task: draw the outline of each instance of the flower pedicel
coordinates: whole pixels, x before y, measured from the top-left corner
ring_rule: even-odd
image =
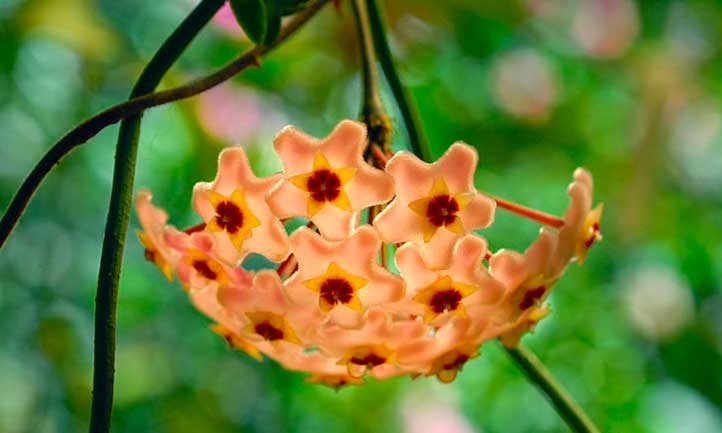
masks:
[[[409,152],[399,152],[388,159],[383,170],[369,165],[364,159],[367,132],[361,123],[344,119],[325,139],[317,140],[290,126],[277,135],[274,145],[284,167],[283,173],[261,178],[255,176],[241,147],[222,150],[215,181],[197,183],[193,193],[193,207],[204,222],[183,232],[168,224],[166,212],[152,205],[149,191],[138,191],[135,205],[143,231],[137,232],[148,260],[156,264],[169,280],[175,272],[196,307],[215,322],[210,328],[234,347],[259,360],[265,355],[289,369],[310,373],[306,381],[336,386],[362,383],[365,375],[380,379],[401,375],[435,375],[442,382],[451,382],[469,359],[477,357],[481,343],[496,337],[511,348],[550,311],[544,301],[570,261],[584,262],[589,247],[599,239],[600,205],[592,210],[592,181],[589,172],[577,168],[568,192],[572,201],[561,220],[481,193],[472,185],[478,157],[474,148],[457,141],[435,162],[428,165]],[[540,234],[524,253],[503,249],[489,252],[485,238],[472,232],[492,224],[496,204],[538,221],[554,220],[553,227],[542,227]],[[279,265],[277,270],[245,271],[239,264],[250,253],[260,254]],[[310,223],[287,234],[283,224],[288,217],[305,217]],[[399,274],[389,271],[385,253],[393,250]]]

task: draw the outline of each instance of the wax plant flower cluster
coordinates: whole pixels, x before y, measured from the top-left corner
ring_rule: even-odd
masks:
[[[167,213],[151,204],[151,194],[143,189],[136,194],[136,209],[143,230],[138,232],[147,257],[171,280],[175,274],[196,307],[216,323],[210,327],[235,347],[255,358],[270,357],[288,369],[310,372],[309,381],[335,385],[362,383],[365,374],[380,379],[401,375],[435,375],[443,382],[452,381],[467,361],[478,355],[481,343],[497,337],[507,346],[515,347],[522,335],[550,312],[544,300],[570,261],[582,262],[590,246],[599,238],[600,205],[592,210],[592,179],[584,169],[578,169],[568,190],[571,201],[562,219],[542,228],[537,239],[523,253],[505,249],[490,250],[486,240],[473,231],[487,227],[493,222],[497,200],[476,190],[473,181],[478,155],[471,146],[457,141],[435,162],[428,164],[404,150],[386,158],[365,158],[367,143],[365,126],[345,119],[325,139],[315,139],[292,127],[283,128],[273,143],[284,171],[264,178],[255,176],[241,147],[227,148],[220,153],[217,176],[212,182],[199,182],[194,187],[192,205],[204,222],[184,231],[167,224]],[[277,268],[250,272],[240,265],[253,252],[279,264]],[[288,233],[284,224],[291,218],[304,218],[309,223]],[[528,209],[521,214],[535,216]]]

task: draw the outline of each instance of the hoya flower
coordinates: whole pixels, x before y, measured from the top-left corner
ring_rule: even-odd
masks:
[[[196,232],[189,235],[179,232],[172,238],[168,237],[172,248],[181,253],[181,255],[176,267],[176,271],[179,279],[186,289],[201,288],[211,284],[221,286],[232,284],[250,285],[252,274],[239,267],[230,267],[217,256],[214,240],[208,232]]]
[[[277,344],[281,341],[286,341],[290,343],[301,344],[295,332],[283,315],[268,311],[254,311],[252,312],[247,312],[246,316],[249,320],[249,324],[241,329],[246,333],[262,339],[273,344]]]
[[[367,373],[378,379],[382,379],[402,374],[412,370],[404,369],[396,363],[396,350],[400,347],[428,335],[428,328],[418,321],[412,320],[393,320],[392,315],[379,308],[372,308],[365,313],[362,322],[362,326],[357,329],[349,329],[330,322],[321,325],[315,338],[315,344],[323,354],[335,359],[337,364],[343,366],[351,377],[360,377]]]
[[[245,352],[258,361],[262,361],[262,355],[258,348],[249,340],[241,336],[239,331],[244,324],[243,319],[233,314],[223,307],[218,301],[218,285],[210,285],[200,289],[194,289],[189,292],[191,301],[197,309],[216,322],[214,325],[211,325],[211,330],[224,338],[229,345],[234,348]]]
[[[317,351],[308,351],[301,347],[286,346],[282,347],[278,346],[271,354],[285,368],[291,370],[307,372],[311,374],[304,380],[309,383],[317,383],[324,384],[337,389],[345,385],[352,384],[364,384],[363,378],[349,375],[345,366],[338,365],[336,358],[328,357]]]
[[[372,227],[365,225],[358,228],[344,241],[329,241],[306,227],[299,228],[290,237],[291,247],[298,262],[298,271],[287,280],[285,286],[290,298],[299,305],[311,306],[315,305],[323,313],[328,313],[330,319],[345,326],[357,327],[363,312],[369,306],[400,300],[404,292],[404,285],[401,279],[377,264],[376,260],[381,243],[377,233]]]
[[[503,321],[514,321],[522,314],[529,309],[540,305],[563,269],[556,269],[552,267],[554,254],[558,244],[558,234],[546,228],[542,228],[538,237],[523,254],[512,250],[502,249],[494,253],[489,260],[489,273],[505,287],[504,299],[500,304],[502,310]]]
[[[225,339],[229,347],[245,352],[258,361],[262,361],[263,359],[261,352],[250,342],[240,336],[232,330],[220,324],[214,324],[209,327],[213,332]]]
[[[574,257],[579,265],[583,263],[590,247],[596,242],[602,238],[600,232],[600,220],[603,208],[601,203],[592,210],[592,203],[593,183],[591,175],[585,169],[579,168],[574,171],[574,181],[568,186],[568,194],[571,198],[571,202],[563,217],[564,224],[559,231],[559,241],[558,248],[554,255],[556,261],[553,267],[561,269]]]
[[[504,345],[511,348],[518,346],[520,340],[523,335],[533,330],[537,323],[543,318],[547,316],[550,312],[548,305],[544,304],[538,306],[534,306],[525,311],[509,328],[509,329],[502,333],[499,338]]]
[[[206,231],[213,233],[217,253],[220,258],[230,264],[238,263],[250,252],[256,252],[273,261],[281,262],[289,255],[288,239],[282,222],[271,213],[265,200],[265,195],[281,178],[280,174],[259,178],[254,175],[243,149],[238,147],[224,149],[220,154],[217,175],[213,182],[199,182],[194,187],[192,203],[193,207],[206,223]]]
[[[262,270],[255,274],[251,284],[244,285],[236,284],[222,287],[218,294],[218,300],[228,311],[238,316],[248,318],[249,325],[242,329],[251,340],[261,338],[272,343],[279,340],[284,340],[296,344],[301,344],[318,324],[322,319],[321,314],[317,311],[295,305],[288,297],[278,274],[272,270]]]
[[[173,268],[180,257],[179,253],[170,248],[166,240],[166,232],[170,229],[167,225],[168,216],[165,211],[155,206],[151,203],[152,195],[148,190],[143,189],[136,192],[135,203],[136,212],[141,226],[143,230],[136,230],[137,235],[145,250],[144,253],[146,259],[156,265],[170,282],[172,279],[172,274]]]
[[[376,344],[366,344],[349,348],[337,363],[346,366],[349,375],[353,377],[361,377],[369,371],[374,377],[381,378],[388,378],[401,371],[394,367],[395,360],[394,357],[394,350],[382,343]]]
[[[492,222],[495,206],[494,201],[477,192],[473,184],[473,179],[478,157],[474,149],[464,143],[458,142],[451,146],[441,158],[432,164],[425,163],[409,152],[398,152],[386,163],[386,170],[395,180],[396,196],[386,209],[377,216],[374,223],[384,241],[394,243],[412,241],[418,243],[426,260],[432,268],[443,268],[447,266],[456,240],[475,229],[486,227]]]
[[[331,387],[337,389],[337,390],[346,385],[352,384],[359,385],[364,383],[364,379],[351,376],[347,374],[338,374],[316,373],[311,373],[311,375],[305,378],[303,382],[310,383],[314,383],[323,384]]]
[[[466,318],[456,317],[443,326],[433,335],[428,335],[423,338],[410,342],[399,349],[397,359],[400,364],[416,366],[422,374],[429,376],[436,376],[442,383],[452,382],[468,360],[478,356],[479,343],[476,336],[470,335],[470,320]]]
[[[274,146],[284,166],[284,179],[268,193],[267,201],[274,214],[280,218],[298,216],[311,219],[325,237],[334,240],[346,238],[354,227],[361,209],[388,201],[393,195],[393,180],[385,173],[367,164],[363,159],[363,152],[366,145],[366,129],[361,123],[345,119],[338,124],[328,136],[320,140],[311,137],[293,127],[285,127],[274,140]]]
[[[351,329],[328,322],[319,327],[315,340],[315,344],[322,353],[338,359],[337,363],[346,367],[350,376],[359,377],[368,372],[375,378],[385,378],[400,374],[409,370],[402,369],[396,362],[396,350],[401,347],[428,335],[428,327],[416,320],[394,320],[392,315],[380,308],[372,308],[365,313],[362,322],[362,326],[357,329]]]
[[[449,315],[467,317],[466,305],[487,305],[496,303],[503,295],[503,288],[481,265],[481,260],[486,254],[486,240],[475,235],[468,235],[459,240],[453,253],[450,266],[446,269],[434,270],[423,257],[421,247],[413,243],[407,243],[396,252],[395,258],[396,264],[406,284],[407,293],[404,301],[394,306],[409,313],[422,316],[425,322],[439,323],[439,318],[450,319]]]

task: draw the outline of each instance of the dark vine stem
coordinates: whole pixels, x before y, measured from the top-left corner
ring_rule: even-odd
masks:
[[[30,200],[39,186],[56,164],[78,146],[86,142],[106,127],[134,114],[139,113],[149,108],[188,98],[203,92],[229,79],[249,66],[258,65],[258,59],[281,43],[296,31],[321,9],[329,0],[317,0],[298,13],[283,28],[279,36],[273,43],[262,46],[256,46],[246,51],[225,66],[214,72],[182,86],[133,98],[113,106],[85,120],[68,132],[50,148],[27,176],[9,204],[0,222],[0,250],[24,212]]]
[[[432,156],[428,141],[425,135],[419,115],[411,96],[403,85],[399,76],[388,44],[385,27],[377,4],[375,0],[366,0],[366,9],[368,13],[368,19],[376,53],[385,76],[400,110],[409,138],[410,145],[414,153],[426,162],[431,162]]]
[[[552,404],[557,412],[574,432],[581,433],[600,433],[588,416],[554,377],[551,373],[531,351],[524,346],[520,345],[514,348],[504,346],[509,355],[523,371],[529,380],[533,382],[542,391]]]
[[[121,123],[116,148],[113,183],[102,251],[95,304],[95,321],[93,386],[89,432],[94,433],[106,433],[110,431],[114,383],[117,291],[122,262],[122,255],[127,229],[141,119],[142,113],[125,118]],[[176,29],[161,46],[143,70],[130,94],[131,98],[152,92],[185,49],[224,4],[224,0],[203,0]]]
[[[130,212],[141,117],[139,113],[129,117],[121,123],[117,145],[112,190],[101,258],[96,299],[95,324],[93,393],[89,431],[93,433],[108,433],[110,429],[113,397],[116,325],[116,313],[118,286],[122,265],[122,259]],[[203,0],[165,42],[144,70],[131,93],[131,98],[152,91],[158,84],[161,78],[180,55],[195,36],[208,22],[223,4],[225,0]],[[325,2],[317,1],[293,21],[294,26],[286,29],[273,44],[255,48],[249,51],[237,72],[246,67],[257,63],[257,57],[267,52],[291,34]]]
[[[368,132],[368,145],[366,153],[373,157],[378,167],[379,163],[371,153],[371,149],[378,147],[385,153],[390,154],[390,146],[391,124],[389,116],[385,112],[380,96],[376,66],[376,57],[368,19],[368,14],[362,0],[351,0],[352,7],[359,43],[363,96],[360,116],[366,125]]]

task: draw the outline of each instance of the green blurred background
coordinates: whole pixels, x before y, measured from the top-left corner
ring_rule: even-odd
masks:
[[[572,265],[551,296],[554,313],[526,340],[605,432],[722,433],[722,81],[722,7],[716,0],[562,0],[466,1],[398,0],[384,2],[391,27],[391,41],[404,81],[416,98],[436,157],[454,140],[465,140],[480,151],[477,188],[559,215],[567,205],[565,188],[575,167],[586,166],[595,175],[597,201],[604,201],[603,242],[594,247],[583,268]],[[224,342],[207,329],[208,321],[191,307],[184,293],[144,260],[141,248],[130,231],[119,297],[115,432],[304,432],[507,433],[568,431],[538,391],[529,384],[494,341],[449,386],[433,379],[397,379],[336,391],[302,382],[303,376],[225,349]],[[0,433],[57,433],[85,431],[90,407],[93,302],[117,126],[108,128],[61,163],[41,188],[0,257]],[[100,109],[124,99],[147,59],[193,6],[193,0],[0,0],[0,208],[4,209],[18,185],[46,148],[72,125]],[[349,5],[344,0],[340,13],[329,7],[257,68],[203,95],[147,112],[143,126],[136,184],[153,189],[156,203],[169,209],[172,223],[183,227],[199,221],[188,205],[193,182],[212,179],[218,150],[232,144],[246,145],[257,173],[268,174],[280,167],[270,149],[274,132],[289,123],[323,137],[339,119],[358,116],[360,89],[356,42]],[[164,87],[180,84],[222,65],[249,44],[225,15],[204,31],[164,82]],[[493,248],[524,248],[535,236],[539,226],[499,210],[493,227],[484,231]],[[407,146],[402,121],[385,86],[383,98],[394,116],[394,149]]]

